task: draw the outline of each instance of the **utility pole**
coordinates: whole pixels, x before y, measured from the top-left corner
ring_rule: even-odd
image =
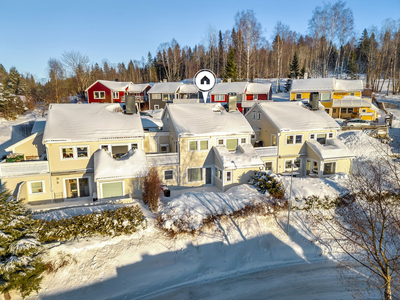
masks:
[[[294,165],[292,160],[291,167],[291,173],[290,190],[290,195],[288,201],[288,213],[287,230],[287,234],[289,237],[289,229],[290,217],[291,205],[292,189],[293,170]]]

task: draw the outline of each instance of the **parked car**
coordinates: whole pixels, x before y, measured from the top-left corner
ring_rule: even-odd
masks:
[[[351,126],[349,127],[356,126],[361,126],[370,125],[374,125],[374,123],[370,121],[363,120],[358,118],[354,118],[356,119],[350,119],[346,120],[343,122],[343,126]]]

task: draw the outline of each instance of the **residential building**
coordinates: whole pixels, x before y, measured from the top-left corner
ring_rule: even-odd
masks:
[[[264,163],[266,169],[279,174],[291,174],[293,163],[294,167],[294,174],[298,176],[311,176],[324,177],[340,172],[349,173],[351,169],[353,154],[337,137],[337,133],[340,127],[334,119],[320,109],[312,110],[301,102],[267,102],[255,104],[246,115],[246,118],[256,133],[251,140]],[[274,151],[276,155],[270,155]]]
[[[316,78],[312,79],[297,79],[293,80],[290,92],[290,100],[295,100],[310,99],[310,92],[318,92],[320,101],[324,107],[325,111],[334,118],[354,118],[358,117],[362,119],[375,121],[378,116],[379,111],[370,98],[361,98],[362,96],[363,85],[362,80],[341,80],[333,78]]]
[[[149,97],[149,109],[162,109],[169,103],[198,103],[199,96],[197,87],[193,84],[185,84],[181,82],[163,82],[161,83],[157,83],[148,91]]]

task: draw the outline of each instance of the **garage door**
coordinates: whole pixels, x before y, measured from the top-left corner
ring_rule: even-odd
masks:
[[[123,196],[123,182],[114,182],[110,183],[103,183],[102,186],[102,198],[106,198],[119,197]]]

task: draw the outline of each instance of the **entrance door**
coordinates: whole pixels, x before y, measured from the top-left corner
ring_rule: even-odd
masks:
[[[206,168],[206,184],[212,184],[212,169],[210,168]]]
[[[87,197],[91,195],[90,190],[89,178],[85,177],[86,178],[79,178],[65,179],[65,184],[66,198],[74,198]]]

